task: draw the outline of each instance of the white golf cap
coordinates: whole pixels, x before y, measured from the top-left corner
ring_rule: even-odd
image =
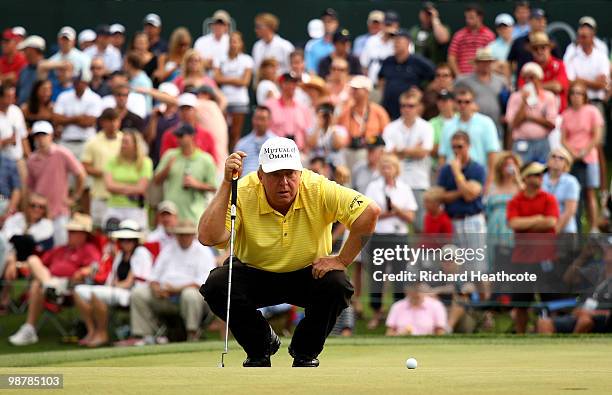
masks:
[[[282,137],[274,137],[267,140],[262,146],[259,155],[259,164],[262,168],[263,172],[268,173],[280,170],[303,170],[303,168],[300,157],[300,153],[297,146],[293,140]]]
[[[383,11],[378,10],[374,10],[369,13],[367,20],[368,23],[373,22],[378,22],[383,23],[384,21],[385,15]]]
[[[58,37],[64,37],[69,39],[70,40],[75,40],[76,38],[76,33],[75,29],[69,26],[65,26],[60,29],[58,33]]]
[[[154,13],[149,13],[144,17],[143,24],[148,24],[152,25],[156,27],[160,27],[162,24],[160,16]]]
[[[597,28],[597,24],[594,18],[589,16],[584,16],[580,18],[578,24],[580,26],[587,25],[594,29],[595,29]]]
[[[97,37],[96,33],[91,29],[86,29],[82,31],[81,31],[78,36],[78,42],[81,43],[95,41]]]
[[[32,125],[31,134],[35,135],[39,133],[43,133],[45,134],[52,135],[54,131],[52,124],[47,121],[37,121]]]
[[[12,30],[13,34],[18,35],[24,37],[27,35],[27,32],[25,28],[21,26],[16,26],[12,28]]]
[[[231,22],[231,18],[228,12],[222,9],[220,9],[216,11],[215,12],[211,17],[212,23],[220,22],[219,21],[225,24],[230,24]]]
[[[159,85],[158,90],[175,98],[179,96],[180,92],[178,88],[174,83],[170,82],[164,82]]]
[[[497,15],[495,19],[495,25],[497,26],[502,25],[511,26],[509,27],[514,26],[514,20],[512,16],[506,13],[502,13],[502,14]]]
[[[37,35],[33,35],[29,36],[17,45],[17,49],[19,50],[23,50],[26,48],[33,48],[38,50],[42,52],[45,51],[46,45],[46,44],[45,40],[41,37]]]
[[[365,89],[369,91],[373,90],[373,85],[371,80],[367,77],[366,76],[358,75],[359,76],[355,76],[350,80],[349,85],[351,88],[360,89]]]
[[[308,22],[307,29],[309,37],[313,39],[317,39],[323,37],[324,33],[325,33],[324,29],[324,25],[322,21],[319,19],[313,19]]]
[[[109,29],[111,35],[112,34],[117,34],[115,33],[124,34],[125,32],[125,28],[122,24],[116,23],[114,24],[112,24]]]
[[[191,93],[182,93],[178,98],[178,106],[180,107],[187,106],[195,108],[197,104],[197,96]]]
[[[520,71],[520,75],[531,75],[535,77],[540,80],[544,79],[543,78],[543,70],[541,66],[537,63],[533,62],[529,62],[524,65],[523,66]]]

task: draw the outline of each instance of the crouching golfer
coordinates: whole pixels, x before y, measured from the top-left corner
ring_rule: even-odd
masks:
[[[236,230],[229,327],[235,338],[248,354],[243,367],[271,367],[270,357],[280,348],[280,340],[257,309],[264,306],[288,303],[305,308],[305,316],[297,326],[289,348],[294,367],[315,367],[319,365],[318,356],[341,311],[347,307],[354,290],[346,275],[346,269],[360,251],[364,240],[373,232],[380,209],[373,201],[357,192],[339,185],[302,167],[298,148],[291,139],[275,137],[264,142],[259,155],[259,170],[245,176],[238,182]],[[230,154],[225,164],[224,181],[199,221],[199,241],[206,245],[223,247],[228,244],[230,236],[230,216],[228,208],[230,199],[232,174],[241,174],[244,152]],[[226,317],[229,266],[214,268],[200,291],[217,317]],[[339,255],[329,255],[332,249],[332,224],[338,220],[350,229],[350,233]]]

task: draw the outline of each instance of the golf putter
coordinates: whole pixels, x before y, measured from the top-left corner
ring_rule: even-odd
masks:
[[[222,353],[220,367],[224,367],[224,358],[228,351],[229,324],[232,281],[233,262],[234,248],[235,226],[236,213],[237,191],[238,175],[237,174],[232,177],[231,188],[230,227],[230,245],[228,285],[227,307],[226,312],[226,321],[224,350]]]

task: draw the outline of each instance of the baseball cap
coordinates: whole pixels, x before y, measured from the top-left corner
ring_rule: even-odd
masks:
[[[349,31],[346,29],[338,29],[334,34],[332,39],[333,43],[340,42],[347,42],[351,39]]]
[[[411,39],[410,33],[406,30],[404,29],[400,29],[392,33],[391,34],[395,37],[405,37],[403,38]]]
[[[230,24],[231,18],[228,12],[224,10],[220,9],[216,11],[215,12],[211,18],[212,22],[210,23],[216,23],[220,22],[226,24]]]
[[[384,23],[388,25],[389,24],[395,23],[399,23],[400,19],[398,13],[392,10],[389,10],[385,12],[384,17]]]
[[[307,28],[308,34],[310,38],[315,39],[322,38],[325,33],[324,26],[323,22],[319,19],[313,19],[308,22]]]
[[[196,131],[195,130],[191,125],[184,123],[174,130],[173,134],[179,137],[185,135],[194,135]]]
[[[122,24],[116,23],[114,24],[112,24],[109,29],[111,35],[116,34],[125,34],[125,28]]]
[[[96,37],[97,37],[95,32],[91,29],[86,29],[82,31],[81,31],[78,36],[78,41],[79,43],[95,41]]]
[[[175,234],[189,234],[193,235],[197,233],[197,228],[195,224],[191,221],[189,220],[180,220],[176,226],[171,229],[171,232]]]
[[[178,106],[180,107],[187,106],[195,108],[197,104],[197,97],[192,93],[182,93],[178,98]]]
[[[503,25],[508,26],[514,26],[514,20],[513,18],[510,14],[504,13],[497,15],[495,19],[495,26],[499,26]]]
[[[12,28],[7,28],[3,31],[2,38],[4,40],[11,40],[16,39],[22,37],[17,34],[15,34]]]
[[[60,29],[58,33],[58,37],[64,37],[70,40],[75,40],[76,36],[76,32],[75,29],[69,26],[65,26]]]
[[[139,239],[143,237],[143,234],[139,225],[135,220],[130,219],[126,219],[120,222],[118,230],[112,232],[111,237],[115,239],[120,240]]]
[[[298,148],[294,141],[290,139],[282,137],[272,137],[265,142],[262,146],[259,155],[259,164],[262,168],[263,172],[268,173],[280,170],[296,170],[301,171],[303,169]]]
[[[352,78],[349,83],[349,87],[356,89],[365,89],[369,91],[371,91],[373,87],[372,81],[367,77],[362,75],[357,75]]]
[[[164,212],[172,214],[176,214],[178,213],[178,209],[175,203],[169,200],[163,200],[157,207],[157,211],[160,213],[164,213]]]
[[[443,89],[438,93],[438,97],[436,97],[440,100],[450,100],[454,99],[454,95],[453,92]]]
[[[53,126],[47,121],[36,121],[32,126],[32,132],[31,130],[32,135],[41,134],[45,134],[52,135],[53,133]]]
[[[321,18],[328,16],[334,18],[334,19],[338,19],[338,15],[336,10],[332,8],[326,8],[321,14]]]
[[[528,62],[521,68],[520,73],[522,75],[530,74],[541,80],[542,78],[543,80],[543,71],[540,65],[534,62]]]
[[[433,2],[429,1],[425,1],[421,6],[421,10],[426,11],[427,11],[432,8],[435,8],[435,4]]]
[[[595,19],[589,16],[584,16],[580,18],[578,24],[580,26],[586,25],[591,27],[591,28],[595,29],[597,28],[597,24],[595,20]]]
[[[158,90],[175,98],[179,96],[180,92],[178,88],[174,83],[170,82],[164,82],[159,85]]]
[[[106,36],[111,34],[110,30],[110,26],[105,24],[101,24],[96,27],[96,34],[99,36]]]
[[[530,18],[545,18],[547,17],[546,13],[543,9],[539,8],[535,8],[531,10]]]
[[[145,16],[143,20],[143,24],[149,24],[156,27],[161,27],[162,24],[160,16],[154,13],[150,13]]]
[[[383,23],[385,19],[385,13],[379,10],[374,10],[369,13],[367,20],[368,23],[372,22],[376,22]]]
[[[547,167],[541,163],[535,161],[527,164],[522,167],[521,172],[521,177],[525,178],[526,177],[533,175],[543,174],[547,171]]]
[[[281,83],[286,81],[293,82],[299,82],[300,80],[300,78],[293,72],[285,72],[280,76],[278,80],[280,84]]]
[[[22,26],[16,26],[12,28],[13,33],[18,36],[24,37],[28,34],[27,33],[26,29]]]
[[[33,48],[38,50],[42,52],[45,51],[46,45],[46,44],[45,40],[41,37],[37,35],[32,35],[30,36],[29,36],[17,45],[17,50],[22,50],[26,48]]]

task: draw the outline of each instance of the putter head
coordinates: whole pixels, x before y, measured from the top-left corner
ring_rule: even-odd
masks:
[[[222,352],[221,361],[218,366],[218,367],[223,368],[225,366],[224,363],[224,358],[227,353],[228,352]]]

